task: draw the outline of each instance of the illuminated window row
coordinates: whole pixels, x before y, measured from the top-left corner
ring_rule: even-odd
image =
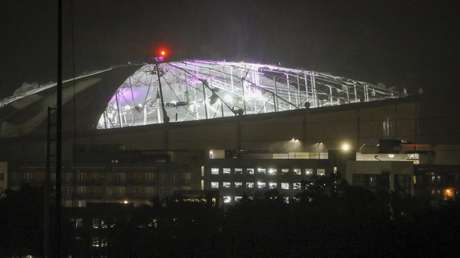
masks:
[[[224,204],[228,204],[232,202],[233,201],[238,202],[242,200],[243,196],[230,196],[226,195],[228,196],[223,196],[223,200]],[[252,197],[249,198],[253,199]]]
[[[243,196],[238,195],[234,196],[229,195],[225,195],[222,197],[224,204],[230,204],[233,202],[237,203],[243,199]],[[289,203],[289,201],[290,197],[286,196],[283,196],[282,199],[285,203]],[[250,200],[254,200],[254,197],[252,196],[248,196],[246,197]],[[297,198],[295,197],[291,199],[297,200]]]
[[[293,168],[292,170],[288,168],[283,168],[278,170],[277,168],[246,168],[244,170],[244,174],[251,175],[259,174],[260,175],[279,175],[277,174],[285,175],[291,172],[295,175],[304,175],[309,176],[314,175],[314,168],[307,168],[303,169],[299,168]],[[220,175],[218,174],[226,175],[230,175],[233,169],[229,168],[221,168],[223,169],[213,167],[210,171],[212,175]],[[323,168],[318,168],[315,175],[322,176],[326,175],[326,170]],[[243,168],[234,168],[233,173],[235,175],[243,175]]]
[[[292,182],[294,183],[284,182],[279,183],[277,182],[266,182],[262,181],[252,182],[233,182],[233,185],[232,184],[232,182],[223,182],[221,183],[216,181],[212,181],[211,183],[210,181],[210,188],[213,189],[217,189],[221,188],[224,189],[231,189],[232,187],[233,186],[234,189],[242,189],[244,185],[245,190],[246,189],[275,189],[288,190],[290,189],[297,190],[301,189],[301,183],[299,182]]]

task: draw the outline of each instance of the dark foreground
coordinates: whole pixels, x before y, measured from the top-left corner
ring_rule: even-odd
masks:
[[[66,217],[64,226],[63,253],[74,258],[100,257],[115,258],[138,257],[354,257],[457,257],[460,226],[460,204],[456,201],[441,201],[435,206],[427,199],[415,199],[398,194],[377,194],[358,188],[344,186],[332,191],[326,189],[305,191],[299,195],[299,200],[288,205],[282,202],[277,192],[268,192],[264,199],[255,201],[245,200],[225,210],[208,207],[204,205],[171,200],[166,207],[157,208],[149,207],[134,208],[126,205],[82,208],[65,210]],[[22,257],[29,255],[40,257],[43,252],[43,212],[39,189],[26,188],[18,192],[9,192],[0,201],[0,257]]]

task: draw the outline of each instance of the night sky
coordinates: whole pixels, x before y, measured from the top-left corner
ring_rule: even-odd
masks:
[[[146,61],[153,47],[161,41],[170,45],[176,59],[187,58],[199,58],[262,62],[315,70],[367,81],[414,90],[422,86],[428,92],[440,92],[443,96],[456,91],[454,62],[458,59],[458,27],[454,26],[458,10],[453,6],[454,1],[272,1],[169,0],[165,1],[141,0],[122,1],[93,0],[65,0],[65,77],[96,69],[133,61]],[[55,80],[56,38],[56,15],[55,0],[3,0],[2,5],[0,53],[1,58],[0,97],[9,95],[24,82],[46,82]]]

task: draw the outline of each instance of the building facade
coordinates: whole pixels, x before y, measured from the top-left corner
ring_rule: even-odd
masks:
[[[217,190],[220,192],[223,205],[237,202],[244,198],[253,199],[264,198],[267,191],[275,191],[283,197],[286,202],[295,199],[296,195],[300,193],[304,182],[316,176],[325,176],[335,172],[328,159],[249,159],[209,159],[203,170],[202,188],[205,190]]]
[[[84,207],[89,204],[100,203],[113,203],[138,205],[151,205],[156,201],[161,200],[173,195],[177,191],[187,191],[193,189],[192,174],[187,166],[172,164],[123,164],[115,161],[110,164],[79,165],[72,167],[64,167],[62,178],[63,204],[67,207]],[[42,187],[46,179],[46,168],[41,166],[24,165],[10,172],[9,187],[15,191],[25,184],[37,187]],[[50,173],[50,184],[55,185],[55,173]]]

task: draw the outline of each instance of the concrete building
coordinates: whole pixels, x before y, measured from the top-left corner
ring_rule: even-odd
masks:
[[[437,152],[430,145],[400,144],[395,148],[400,152],[382,153],[383,151],[368,154],[356,153],[356,160],[350,160],[346,162],[346,168],[344,177],[350,185],[354,185],[361,186],[374,191],[382,190],[391,192],[396,191],[401,193],[410,195],[423,196],[436,199],[450,199],[454,198],[460,188],[460,169],[458,157],[459,153],[455,151],[450,151],[448,156],[442,152]],[[456,150],[457,146],[441,146],[442,149]],[[413,149],[418,147],[418,151]]]

